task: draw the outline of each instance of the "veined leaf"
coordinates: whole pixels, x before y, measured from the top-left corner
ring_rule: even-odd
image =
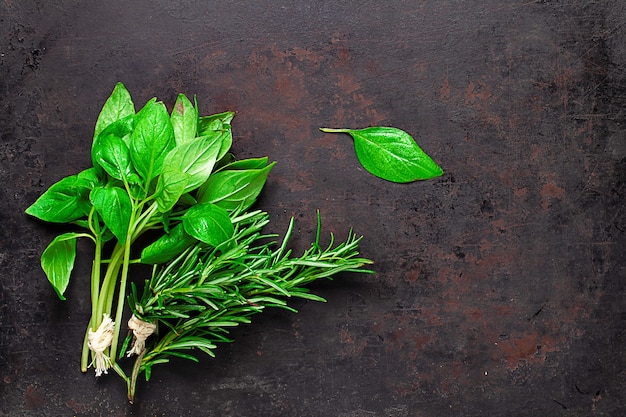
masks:
[[[175,169],[165,169],[159,176],[155,193],[156,195],[156,200],[160,212],[164,213],[172,209],[179,199],[185,192],[187,185],[191,178],[191,176]]]
[[[142,263],[151,264],[158,264],[167,262],[183,252],[186,249],[198,241],[197,240],[185,232],[184,228],[182,224],[179,224],[172,228],[170,232],[165,234],[148,246],[144,248],[141,254],[141,259]]]
[[[371,127],[363,129],[339,129],[321,128],[323,132],[338,133],[348,133],[353,137],[356,154],[359,161],[366,170],[377,177],[393,182],[403,183],[433,178],[443,174],[443,170],[422,150],[408,133],[394,127]]]
[[[212,246],[217,247],[232,237],[234,233],[234,227],[226,210],[213,204],[207,203],[194,205],[188,209],[183,218],[183,227],[188,234],[199,240]]]
[[[210,131],[200,137],[207,137],[216,142],[216,143],[220,143],[220,148],[216,159],[219,161],[227,155],[232,145],[232,133],[230,129],[226,130],[216,131]]]
[[[179,94],[171,114],[171,121],[174,133],[176,144],[179,145],[193,140],[196,136],[198,124],[198,110],[189,100],[184,94]]]
[[[130,156],[129,148],[122,138],[112,134],[111,135],[101,134],[95,139],[92,151],[92,157],[95,163],[102,168],[112,177],[122,181],[135,184],[139,182],[139,178],[134,169]]]
[[[61,300],[65,300],[64,293],[69,283],[70,278],[74,265],[76,254],[76,240],[80,235],[76,233],[66,233],[56,237],[47,247],[42,254],[41,259],[41,266],[52,286]]]
[[[190,191],[198,187],[209,178],[222,147],[223,134],[214,136],[205,136],[196,138],[192,141],[180,144],[171,150],[167,155],[163,163],[164,170],[174,170],[188,174],[189,178],[184,192]]]
[[[111,135],[115,136],[122,139],[128,148],[130,141],[130,135],[134,127],[134,114],[132,114],[117,120],[110,124],[96,136],[94,138],[92,145],[92,152],[91,150],[92,161],[95,167],[99,167],[99,163],[95,157],[95,151],[99,149],[100,138]]]
[[[137,115],[135,125],[131,135],[130,146],[130,156],[136,170],[147,184],[154,178],[161,173],[163,162],[168,152],[175,146],[174,133],[167,110],[162,102],[156,102],[156,99],[151,99]]]
[[[94,134],[94,139],[108,126],[118,120],[135,113],[134,106],[130,94],[122,83],[117,83],[112,93],[105,103],[100,113],[96,123]]]
[[[132,203],[126,191],[119,187],[104,186],[94,187],[90,194],[90,200],[107,227],[108,227],[122,245],[126,241],[132,210]]]
[[[228,210],[232,210],[238,208],[244,210],[248,208],[253,204],[260,193],[266,181],[268,175],[270,171],[275,164],[274,162],[261,169],[246,169],[236,170],[226,169],[215,173],[211,175],[198,194],[197,200],[201,203],[209,202]]]
[[[25,212],[30,215],[49,222],[62,223],[70,222],[78,219],[85,215],[85,204],[88,204],[88,200],[84,202],[84,198],[81,194],[81,183],[77,175],[72,175],[62,179],[48,188]]]

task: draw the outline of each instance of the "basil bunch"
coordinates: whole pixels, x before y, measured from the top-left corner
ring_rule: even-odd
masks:
[[[153,99],[137,112],[129,93],[122,83],[118,83],[104,105],[96,123],[91,153],[93,167],[60,180],[52,186],[26,210],[27,214],[48,222],[74,224],[82,231],[64,233],[56,237],[41,254],[41,265],[58,296],[62,299],[69,283],[76,256],[76,241],[80,238],[89,238],[95,245],[91,284],[92,309],[82,354],[81,367],[85,373],[89,365],[89,347],[95,343],[90,339],[112,314],[115,304],[114,327],[111,345],[103,351],[104,363],[109,363],[120,373],[115,361],[130,264],[136,262],[151,264],[165,263],[197,244],[226,249],[235,245],[232,239],[235,231],[231,218],[233,211],[241,212],[251,206],[259,194],[274,163],[268,163],[267,157],[237,160],[229,153],[232,143],[231,121],[235,113],[229,112],[199,117],[197,102],[193,103],[184,95],[180,93],[170,115],[163,103]],[[155,241],[142,249],[140,259],[131,259],[131,246],[148,230],[161,235]],[[109,259],[103,259],[103,248],[108,243],[113,246]],[[108,371],[106,364],[103,369],[96,369],[97,374]],[[107,333],[102,329],[100,336]]]

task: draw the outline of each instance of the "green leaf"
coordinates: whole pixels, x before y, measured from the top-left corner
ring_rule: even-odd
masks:
[[[96,123],[94,134],[94,139],[108,126],[118,120],[135,113],[134,106],[130,94],[122,83],[117,83],[112,93],[105,103],[100,113]]]
[[[214,167],[214,172],[216,172],[235,162],[235,157],[232,153],[228,152],[222,157],[222,158],[217,161]]]
[[[90,190],[101,183],[101,179],[96,169],[92,167],[82,171],[77,174],[77,180],[76,185],[80,191]],[[86,197],[88,198],[88,194]]]
[[[221,168],[224,169],[233,170],[256,169],[260,169],[266,167],[268,162],[268,157],[261,157],[259,158],[252,158],[234,161]]]
[[[275,162],[274,162],[261,169],[246,169],[236,170],[226,169],[211,175],[198,194],[197,202],[204,203],[213,203],[227,210],[233,210],[239,208],[243,210],[248,208],[253,204],[260,193],[266,181],[267,177]]]
[[[71,273],[73,269],[76,255],[76,243],[77,239],[80,235],[76,233],[66,233],[56,237],[47,247],[41,255],[41,266],[54,289],[61,300],[65,300],[64,293],[69,283]]]
[[[130,135],[134,127],[134,115],[129,115],[110,124],[95,137],[94,138],[91,151],[92,161],[95,167],[100,167],[95,157],[95,152],[99,147],[100,138],[111,135],[122,139],[128,148],[130,141]]]
[[[218,161],[225,157],[230,149],[232,145],[232,133],[230,129],[227,130],[210,132],[202,137],[207,137],[216,142],[216,143],[220,143],[220,148],[218,154],[216,158]]]
[[[154,178],[161,173],[163,162],[168,152],[175,146],[174,133],[167,110],[162,102],[156,102],[156,99],[151,99],[137,115],[134,130],[132,131],[130,143],[130,153],[131,159],[136,170],[147,184]]]
[[[122,138],[112,134],[108,135],[102,134],[95,139],[92,151],[92,158],[97,165],[101,167],[112,177],[130,184],[137,184],[140,180],[134,169],[130,154],[129,148]]]
[[[126,191],[120,187],[110,186],[106,187],[100,186],[93,189],[90,194],[90,199],[93,205],[105,224],[122,244],[126,241],[132,210],[132,203]]]
[[[77,203],[85,216],[88,216],[91,210],[92,206],[89,195],[92,189],[102,184],[102,179],[100,178],[99,171],[93,167],[79,172],[76,176],[77,178],[75,186],[77,195],[78,196]]]
[[[185,191],[186,192],[190,191],[198,187],[208,179],[212,171],[223,144],[224,135],[214,135],[212,136],[205,136],[196,138],[192,141],[181,144],[177,146],[168,153],[163,163],[164,169],[170,170],[174,170],[188,174],[189,178]]]
[[[155,193],[158,206],[160,212],[164,213],[172,209],[182,195],[184,194],[191,177],[186,173],[173,169],[165,169],[159,177]]]
[[[321,128],[322,132],[337,133],[348,133],[353,137],[357,158],[364,168],[372,174],[380,178],[393,182],[403,183],[433,178],[442,175],[443,171],[417,144],[409,134],[399,129],[391,127],[369,127],[361,130]]]
[[[184,94],[179,94],[171,114],[171,123],[173,127],[176,144],[179,145],[193,140],[196,136],[198,124],[198,111]]]
[[[199,117],[198,122],[198,136],[202,136],[207,134],[212,131],[231,130],[231,123],[236,113],[228,111],[228,112]]]
[[[212,246],[217,247],[232,237],[234,233],[234,227],[226,210],[213,204],[207,203],[202,204],[198,204],[189,208],[183,217],[183,227],[188,234],[197,239]]]
[[[64,178],[54,184],[35,201],[25,212],[30,215],[45,221],[59,223],[67,223],[79,219],[85,215],[85,203],[87,203],[81,193],[83,184],[77,175],[73,175]]]
[[[169,261],[198,241],[186,233],[182,224],[179,224],[170,230],[170,232],[165,234],[148,246],[144,248],[141,254],[141,262],[147,264],[157,264],[164,263]]]
[[[211,136],[209,137],[219,136],[222,146],[218,154],[217,159],[219,161],[226,155],[232,145],[232,131],[230,123],[234,117],[234,112],[225,112],[223,113],[200,117],[198,120],[198,125],[197,136]]]

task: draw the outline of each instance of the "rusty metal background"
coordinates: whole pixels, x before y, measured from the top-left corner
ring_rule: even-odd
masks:
[[[364,417],[455,416],[626,416],[625,182],[626,178],[626,3],[622,1],[438,1],[147,1],[3,0],[0,5],[0,416],[319,416]],[[239,157],[264,156],[277,161],[258,206],[273,215],[268,231],[282,233],[291,215],[297,217],[296,249],[306,247],[314,236],[316,209],[320,209],[326,230],[344,238],[350,226],[363,235],[362,254],[375,260],[376,276],[348,275],[315,288],[329,303],[294,303],[300,314],[271,311],[234,333],[236,343],[219,347],[217,359],[155,367],[152,381],[140,385],[138,403],[127,405],[123,383],[114,375],[97,380],[79,371],[80,346],[89,310],[89,244],[79,246],[79,263],[65,303],[57,299],[39,267],[39,254],[59,229],[27,218],[22,211],[55,181],[89,166],[92,129],[101,106],[117,81],[124,82],[140,105],[155,95],[171,107],[178,92],[197,96],[203,114],[236,110],[234,150]],[[390,124],[410,132],[447,172],[434,181],[397,185],[369,176],[357,163],[349,136],[321,134],[318,126],[361,127]]]

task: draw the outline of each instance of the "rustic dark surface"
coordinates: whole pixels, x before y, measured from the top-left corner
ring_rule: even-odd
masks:
[[[621,0],[575,1],[284,1],[109,1],[105,2],[5,0],[0,3],[0,221],[0,415],[13,416],[513,416],[626,416],[626,282],[624,201],[626,174],[626,3]],[[296,247],[305,247],[313,237],[316,209],[320,208],[326,230],[344,238],[350,226],[363,235],[362,254],[375,260],[376,276],[349,275],[315,287],[328,303],[294,303],[300,314],[270,311],[235,333],[236,343],[219,347],[217,359],[194,365],[184,362],[154,368],[153,380],[139,385],[139,401],[131,407],[125,400],[125,386],[114,374],[97,380],[79,371],[80,346],[89,311],[88,284],[90,245],[80,245],[76,274],[63,303],[57,299],[39,267],[39,255],[59,228],[28,219],[22,211],[56,180],[88,167],[92,129],[102,104],[118,80],[124,82],[139,105],[156,95],[170,107],[179,91],[198,97],[203,114],[236,110],[234,150],[240,158],[266,155],[277,162],[258,205],[273,215],[269,231],[282,232],[292,214],[297,220]],[[362,127],[387,124],[409,131],[447,172],[436,180],[405,185],[390,184],[366,174],[358,165],[348,136],[322,134],[318,126]]]

